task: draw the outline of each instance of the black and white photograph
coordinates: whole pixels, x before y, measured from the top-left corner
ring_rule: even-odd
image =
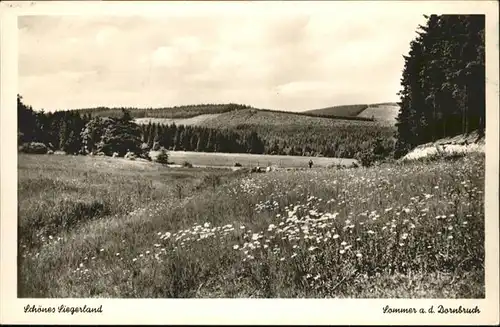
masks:
[[[434,307],[443,314],[471,317],[487,309],[476,305],[489,294],[498,303],[498,203],[492,205],[487,216],[487,196],[498,202],[498,189],[486,187],[498,175],[498,151],[488,176],[486,145],[498,147],[498,61],[498,35],[487,35],[498,22],[498,15],[473,12],[447,13],[425,7],[370,1],[281,2],[235,2],[199,2],[198,6],[212,10],[192,10],[197,4],[171,4],[172,10],[84,14],[63,12],[20,14],[15,18],[16,74],[8,100],[15,106],[2,106],[2,119],[9,110],[11,131],[17,130],[12,176],[13,216],[2,215],[2,236],[7,219],[14,224],[9,232],[17,243],[9,248],[15,261],[15,297],[21,299],[59,299],[55,312],[99,313],[99,305],[73,308],[63,299],[385,299],[379,314],[422,315],[413,305],[393,305],[391,299],[421,299],[468,300]],[[495,267],[496,293],[488,293],[487,278],[491,261]],[[24,313],[44,309],[25,300]],[[488,57],[488,51],[497,51],[496,57]],[[494,49],[485,41],[492,36]]]

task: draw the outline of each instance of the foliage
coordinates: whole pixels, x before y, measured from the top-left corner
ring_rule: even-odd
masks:
[[[425,26],[419,26],[418,36],[411,42],[408,56],[404,56],[405,64],[401,80],[402,89],[399,93],[401,101],[397,125],[397,137],[395,156],[401,157],[417,145],[433,141],[440,138],[469,133],[475,130],[484,131],[485,123],[485,46],[484,39],[485,15],[430,15]]]
[[[112,123],[107,126],[98,145],[98,151],[103,152],[107,155],[110,155],[114,152],[118,152],[119,156],[123,156],[128,152],[136,153],[137,154],[141,153],[141,131],[138,125],[133,122],[128,112],[124,110],[122,118],[118,119],[111,119]]]
[[[160,152],[156,158],[156,162],[163,164],[168,164],[169,162],[169,156],[167,151],[163,148],[162,149],[161,147]]]
[[[38,142],[27,142],[29,143],[25,143],[19,147],[19,152],[21,152],[31,154],[45,154],[49,151],[46,145],[42,143]]]

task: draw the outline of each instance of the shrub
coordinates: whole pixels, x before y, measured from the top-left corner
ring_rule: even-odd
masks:
[[[237,162],[237,163],[234,164],[234,167],[242,167],[242,165],[241,164]]]
[[[189,161],[184,161],[182,164],[183,167],[191,168],[193,167],[192,163],[188,162]]]
[[[157,162],[163,164],[168,164],[168,162],[169,156],[167,151],[163,148],[161,148],[159,153],[156,159]]]
[[[19,149],[20,152],[32,154],[45,154],[49,151],[46,145],[42,143],[38,142],[29,142],[31,143],[26,143],[22,145]]]
[[[372,151],[368,150],[358,152],[355,156],[355,160],[356,159],[359,161],[362,166],[367,167],[372,166],[376,159],[376,157],[373,153]]]

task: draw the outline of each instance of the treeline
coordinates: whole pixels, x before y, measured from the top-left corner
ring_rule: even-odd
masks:
[[[391,156],[394,146],[394,142],[393,138],[394,130],[392,127],[375,124],[365,124],[361,125],[353,124],[340,124],[333,126],[316,126],[286,125],[282,126],[278,125],[260,125],[240,124],[234,128],[239,131],[256,131],[259,136],[265,141],[265,154],[336,157],[343,158],[358,158],[364,153],[371,151],[376,148],[382,152],[384,157]]]
[[[142,140],[150,148],[154,148],[163,147],[170,150],[179,151],[215,152],[238,153],[247,153],[262,154],[265,150],[264,142],[259,137],[255,131],[241,132],[237,132],[227,129],[217,129],[194,126],[174,125],[176,124],[167,125],[150,123],[141,126]]]
[[[77,112],[63,111],[58,111],[53,113],[37,112],[30,106],[25,105],[22,101],[22,97],[18,94],[17,98],[18,122],[18,144],[33,142],[37,142],[45,144],[49,149],[58,150],[62,150],[68,153],[78,153],[82,147],[82,143],[81,132],[90,119],[89,115],[81,115]]]
[[[433,141],[437,139],[471,132],[475,130],[484,133],[485,121],[485,15],[430,15],[425,26],[419,26],[418,35],[411,43],[409,55],[404,57],[405,63],[401,81],[402,89],[399,93],[400,97],[400,111],[397,121],[397,141],[395,147],[395,157],[401,157],[417,145]]]
[[[204,104],[188,106],[181,106],[161,108],[146,108],[142,109],[130,107],[121,107],[113,108],[103,107],[80,109],[73,109],[72,112],[77,112],[83,115],[89,115],[92,117],[106,117],[117,118],[121,117],[123,109],[128,111],[133,118],[161,118],[174,119],[189,118],[204,114],[217,114],[246,109],[251,109],[268,112],[283,113],[283,111],[267,109],[259,109],[246,105],[230,103],[228,104]],[[368,117],[358,117],[347,111],[352,109],[345,110],[340,110],[338,114],[334,113],[326,113],[306,111],[307,112],[285,112],[288,114],[300,116],[317,117],[342,120],[373,121],[373,119]],[[358,113],[369,106],[365,105],[362,109],[357,108]],[[357,107],[358,105],[352,106],[340,106],[343,107]]]
[[[79,113],[83,115],[89,115],[92,117],[106,117],[117,118],[121,117],[123,109],[124,110],[128,111],[133,118],[168,118],[172,119],[179,118],[189,118],[204,114],[212,114],[223,113],[235,110],[246,109],[252,108],[250,106],[231,103],[227,104],[203,104],[197,105],[179,106],[160,108],[144,108],[144,109],[129,107],[122,107],[114,108],[102,107],[82,109],[76,109],[70,111]]]
[[[307,126],[299,124],[280,126],[279,124],[265,125],[241,124],[227,128],[221,126],[211,127],[175,125],[166,125],[151,123],[144,125],[135,124],[129,111],[122,109],[120,117],[93,117],[88,113],[83,114],[78,111],[60,111],[52,113],[36,112],[30,107],[23,104],[22,98],[18,95],[18,144],[33,142],[43,143],[49,150],[61,150],[73,154],[85,154],[102,152],[108,155],[115,153],[123,155],[129,151],[142,154],[151,149],[162,147],[169,150],[208,152],[246,153],[280,155],[317,156],[351,158],[359,158],[362,154],[376,152],[381,156],[389,156],[393,151],[392,129],[374,124],[367,125],[341,124],[333,126]]]

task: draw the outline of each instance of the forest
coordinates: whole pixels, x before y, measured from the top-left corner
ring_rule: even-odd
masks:
[[[419,26],[416,38],[411,42],[409,54],[404,57],[405,62],[401,82],[402,88],[400,92],[400,111],[397,121],[397,140],[395,146],[395,157],[401,157],[417,145],[460,134],[466,134],[476,130],[483,134],[485,126],[485,15],[430,15],[425,26]]]

